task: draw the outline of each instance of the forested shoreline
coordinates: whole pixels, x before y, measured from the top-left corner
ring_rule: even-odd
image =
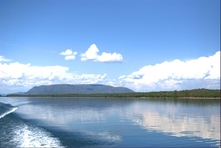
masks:
[[[117,97],[122,98],[120,97],[127,98],[131,97],[136,98],[219,98],[221,97],[220,92],[220,90],[202,89],[194,89],[192,90],[187,90],[175,91],[177,90],[172,91],[168,91],[150,92],[141,92],[123,93],[105,93],[87,94],[30,94],[8,94],[7,97]]]

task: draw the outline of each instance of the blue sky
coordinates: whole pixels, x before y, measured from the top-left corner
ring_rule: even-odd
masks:
[[[54,0],[18,0],[0,0],[0,93],[9,93],[19,91],[26,91],[35,85],[65,83],[73,84],[97,83],[118,86],[125,86],[137,91],[179,90],[184,89],[203,88],[220,88],[220,0],[120,0]]]

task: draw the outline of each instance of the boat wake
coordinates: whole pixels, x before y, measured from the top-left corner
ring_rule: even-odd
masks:
[[[57,137],[55,137],[49,132],[43,128],[36,126],[31,123],[20,118],[15,114],[11,114],[11,113],[15,112],[18,108],[18,107],[13,106],[10,104],[5,104],[0,102],[0,147],[63,147],[60,141]],[[10,115],[11,116],[7,116],[9,113]],[[6,116],[8,117],[6,119],[5,115]]]
[[[13,112],[17,110],[18,108],[19,107],[15,107],[9,104],[5,104],[0,102],[0,119]]]
[[[43,129],[38,127],[25,124],[21,124],[17,126],[16,130],[14,130],[14,132],[13,136],[11,140],[11,142],[15,143],[20,147],[64,147],[60,145],[62,144],[58,138],[52,136],[51,133],[50,133]]]

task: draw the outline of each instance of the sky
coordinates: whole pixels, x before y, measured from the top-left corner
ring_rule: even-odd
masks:
[[[0,93],[6,93],[23,92],[27,91],[34,86],[56,84],[103,84],[118,87],[127,87],[137,92],[164,91],[181,90],[201,88],[216,89],[220,89],[220,0],[105,0],[0,0]]]

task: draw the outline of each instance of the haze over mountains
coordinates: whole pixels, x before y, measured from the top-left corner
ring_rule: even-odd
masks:
[[[105,93],[125,93],[134,92],[133,90],[123,87],[115,87],[107,85],[95,84],[81,84],[77,85],[63,84],[58,84],[54,85],[46,85],[36,86],[31,89],[24,94],[88,94]]]

